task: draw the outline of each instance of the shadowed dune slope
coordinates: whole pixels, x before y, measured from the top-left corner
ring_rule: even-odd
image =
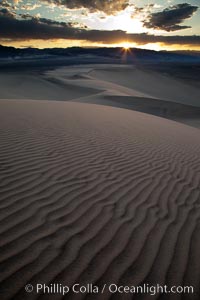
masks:
[[[73,100],[73,102],[92,103],[94,104],[110,106],[129,109],[142,112],[169,119],[189,125],[200,129],[200,108],[173,102],[161,100],[162,99],[156,99],[139,97],[121,96],[110,96],[105,93],[100,93],[94,96],[89,96],[83,97]]]
[[[1,101],[0,105],[0,254],[1,270],[0,299],[57,299],[62,299],[62,295],[47,295],[25,294],[24,287],[27,283],[35,284],[40,283],[61,283],[65,285],[93,283],[99,286],[105,283],[116,283],[120,285],[158,284],[177,285],[194,285],[195,295],[158,295],[154,297],[147,295],[135,295],[133,299],[199,299],[200,273],[199,251],[200,247],[199,233],[200,227],[200,143],[199,130],[185,125],[143,113],[123,109],[80,103],[45,101]],[[131,294],[116,294],[111,296],[107,291],[102,295],[70,294],[64,299],[104,299],[132,299]]]

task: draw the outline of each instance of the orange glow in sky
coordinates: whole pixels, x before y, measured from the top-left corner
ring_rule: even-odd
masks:
[[[158,0],[131,0],[87,1],[83,0],[75,1],[40,0],[42,1],[29,0],[11,1],[16,5],[8,5],[9,1],[0,1],[0,28],[2,27],[0,34],[0,45],[11,46],[22,48],[28,47],[39,48],[64,48],[77,46],[80,47],[121,47],[127,49],[134,47],[159,51],[160,50],[196,50],[200,51],[200,35],[199,24],[200,10],[197,4],[197,0],[190,0],[190,3],[182,3],[178,0],[170,0],[166,1]]]

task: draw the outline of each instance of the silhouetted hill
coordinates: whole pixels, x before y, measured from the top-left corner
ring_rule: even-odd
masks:
[[[196,51],[194,55],[190,52],[182,53],[184,52],[176,52],[158,51],[148,50],[133,48],[126,52],[126,55],[122,48],[82,48],[78,47],[66,48],[51,48],[41,49],[31,48],[19,49],[12,47],[6,47],[0,45],[0,58],[19,60],[20,59],[44,59],[60,57],[85,56],[96,56],[109,58],[120,59],[125,56],[127,61],[141,60],[148,61],[154,61],[152,60],[161,61],[167,61],[186,62],[190,62],[200,60],[200,55]]]

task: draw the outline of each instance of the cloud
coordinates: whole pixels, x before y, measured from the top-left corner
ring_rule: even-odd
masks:
[[[123,42],[125,41],[130,42],[134,42],[142,45],[150,43],[178,44],[187,44],[200,45],[200,36],[160,36],[145,34],[128,34],[124,31],[120,30],[115,30],[111,31],[105,30],[90,30],[81,26],[76,23],[71,23],[59,22],[43,18],[32,17],[28,14],[20,16],[20,19],[11,13],[6,9],[2,9],[0,12],[0,39],[8,39],[24,41],[38,39],[48,40],[53,39],[80,40],[84,40],[92,43],[93,42],[109,44],[113,44]]]
[[[21,0],[13,0],[13,3],[17,5],[19,3],[23,1]]]
[[[14,9],[12,10],[16,9],[16,7],[7,1],[5,0],[4,0],[0,2],[0,8],[1,8]]]
[[[21,11],[22,10],[31,11],[36,9],[37,8],[41,7],[41,4],[36,4],[36,3],[32,5],[31,3],[29,4],[20,6]]]
[[[167,32],[181,30],[179,29],[184,29],[191,28],[190,26],[180,25],[183,21],[189,18],[197,11],[198,7],[187,3],[182,3],[184,4],[178,4],[165,9],[163,11],[155,13],[150,14],[148,20],[143,22],[145,27],[155,29],[167,31]]]
[[[0,17],[3,16],[4,16],[4,17],[9,19],[10,18],[15,18],[16,16],[15,12],[14,12],[11,10],[7,8],[0,8]]]
[[[0,9],[0,37],[5,38],[12,38],[21,40],[32,39],[42,39],[46,40],[52,38],[68,38],[74,35],[76,31],[72,28],[71,23],[68,24],[64,22],[59,22],[52,20],[41,18],[33,17],[28,14],[20,14],[21,19],[17,19],[15,15],[12,14],[9,10],[5,9]]]
[[[92,12],[100,11],[104,12],[109,15],[114,14],[117,12],[124,10],[129,5],[129,1],[127,0],[42,0],[51,4],[61,5],[65,6],[70,9],[74,9],[85,8]]]

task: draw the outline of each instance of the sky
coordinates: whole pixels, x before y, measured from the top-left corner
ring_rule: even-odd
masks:
[[[21,48],[28,47],[46,48],[59,47],[70,47],[74,46],[89,47],[138,47],[146,49],[161,50],[200,50],[200,0],[191,0],[187,2],[179,0],[74,0],[0,0],[0,45],[19,47]]]

